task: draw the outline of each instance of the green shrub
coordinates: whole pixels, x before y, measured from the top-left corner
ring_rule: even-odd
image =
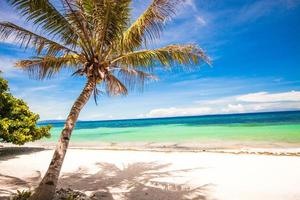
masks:
[[[42,126],[38,127],[37,122],[39,119],[39,115],[34,113],[30,111],[28,106],[23,100],[15,98],[9,91],[8,85],[7,81],[0,76],[0,142],[4,142],[11,143],[19,145],[23,145],[24,143],[34,141],[40,139],[44,137],[50,137],[50,132],[51,126]]]
[[[24,191],[26,190],[20,191],[18,190],[16,195],[11,198],[11,200],[28,200],[28,199],[31,195],[32,193],[29,191]]]

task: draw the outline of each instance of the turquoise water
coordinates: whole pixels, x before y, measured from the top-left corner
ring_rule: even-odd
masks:
[[[72,136],[72,141],[77,142],[166,142],[180,142],[223,141],[254,141],[275,142],[300,143],[300,111],[290,111],[288,112],[256,113],[250,114],[217,115],[209,116],[182,117],[149,119],[117,120],[109,121],[82,121],[78,122]],[[57,141],[59,135],[63,127],[63,122],[43,122],[42,124],[52,124],[53,128],[51,131],[52,137],[46,141]]]

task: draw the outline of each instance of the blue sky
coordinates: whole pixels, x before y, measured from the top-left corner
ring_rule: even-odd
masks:
[[[113,97],[101,96],[97,107],[91,99],[80,115],[81,120],[115,119],[209,114],[255,112],[285,110],[300,110],[300,0],[229,0],[225,1],[209,0],[186,0],[178,9],[177,15],[173,20],[168,22],[164,33],[160,39],[153,44],[153,48],[176,43],[194,43],[203,48],[213,61],[212,66],[202,65],[200,69],[187,72],[178,69],[173,71],[158,70],[159,81],[148,83],[143,92],[132,92],[126,97]],[[9,80],[11,92],[16,96],[24,99],[33,111],[40,114],[42,120],[51,119],[64,119],[74,101],[80,92],[85,82],[84,78],[75,78],[70,76],[71,72],[63,71],[61,75],[49,80],[40,81],[29,79],[26,73],[13,68],[13,63],[20,58],[25,58],[31,54],[23,51],[10,40],[0,41],[0,70],[4,71],[3,76]],[[1,0],[0,7],[0,20],[11,21],[31,29],[30,24],[22,22],[20,17]],[[137,17],[146,8],[150,1],[140,0],[133,0],[133,18]]]

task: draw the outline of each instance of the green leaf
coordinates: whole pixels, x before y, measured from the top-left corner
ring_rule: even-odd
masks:
[[[11,143],[19,145],[22,145],[27,142],[31,142],[40,139],[44,137],[50,137],[50,132],[51,127],[50,125],[46,126],[37,126],[37,122],[39,118],[39,116],[29,110],[29,108],[25,102],[21,100],[14,97],[9,93],[7,85],[7,81],[0,77],[0,142],[4,142]]]

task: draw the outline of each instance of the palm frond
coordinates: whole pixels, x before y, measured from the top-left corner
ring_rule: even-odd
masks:
[[[170,19],[174,15],[176,10],[176,6],[183,0],[153,0],[151,4],[145,12],[129,27],[127,31],[124,32],[123,38],[121,42],[122,50],[127,51],[131,51],[143,45],[143,44],[147,45],[147,40],[153,41],[155,39],[159,37],[164,27],[166,21]]]
[[[65,44],[69,44],[76,45],[78,37],[76,33],[73,29],[71,25],[62,13],[61,13],[47,0],[7,0],[11,5],[19,11],[21,15],[25,16],[28,21],[32,21],[34,25],[40,26],[44,30],[50,35],[54,36],[58,36]]]
[[[158,80],[158,77],[150,73],[148,73],[142,70],[138,70],[138,69],[125,66],[121,66],[123,67],[114,68],[113,71],[119,79],[120,80],[124,83],[129,90],[138,90],[142,91],[144,87],[145,83],[145,81],[156,80]]]
[[[21,47],[24,47],[25,49],[30,46],[31,47],[35,48],[35,51],[36,49],[38,55],[45,51],[46,51],[46,55],[55,55],[60,52],[68,53],[69,52],[76,53],[76,51],[70,48],[51,40],[32,32],[21,27],[15,24],[8,22],[0,22],[0,38],[5,40],[6,39],[10,37],[14,37],[13,39],[21,44]]]
[[[70,67],[73,69],[77,69],[80,63],[81,63],[80,60],[77,55],[68,54],[60,57],[51,56],[37,57],[27,60],[21,60],[16,63],[15,66],[20,68],[27,72],[28,72],[29,76],[37,79],[41,79],[50,78],[55,74],[59,72],[62,69],[66,67]]]
[[[80,1],[69,2],[69,0],[62,0],[65,7],[66,13],[66,17],[71,24],[75,27],[76,32],[79,37],[79,41],[78,42],[79,44],[82,48],[84,52],[89,59],[93,59],[94,57],[94,49],[92,43],[92,33],[91,33],[94,28],[89,26],[90,22],[86,19],[84,14],[81,8]]]
[[[130,11],[129,6],[131,0],[100,0],[96,1],[92,0],[86,0],[81,3],[82,10],[89,22],[92,23],[92,27],[95,29],[94,34],[96,51],[100,58],[106,56],[102,53],[107,53],[109,48],[117,39],[121,37],[123,32],[127,28],[130,15]]]
[[[6,0],[30,21],[37,26],[37,31],[45,30],[36,33],[9,22],[0,22],[0,38],[14,37],[24,48],[33,47],[36,51],[37,57],[19,61],[16,65],[29,73],[31,77],[40,79],[49,78],[65,68],[73,70],[73,75],[84,76],[98,84],[102,84],[108,95],[126,95],[129,89],[142,89],[145,81],[158,79],[152,73],[155,66],[162,66],[168,68],[172,66],[196,66],[201,62],[211,63],[209,59],[201,48],[194,45],[173,45],[151,50],[147,50],[147,44],[160,36],[165,24],[175,13],[176,7],[182,0],[153,0],[148,9],[132,24],[128,27],[130,19],[130,4],[132,0],[60,0],[63,8],[59,10],[49,2],[56,2],[51,0]],[[99,92],[94,88],[95,99]],[[145,46],[146,49],[139,50]]]
[[[111,96],[126,95],[128,94],[128,91],[125,85],[112,74],[110,73],[105,77],[104,81],[106,88],[106,93]]]
[[[157,49],[151,50],[142,50],[129,53],[116,58],[112,60],[112,64],[118,64],[133,67],[152,67],[159,64],[165,67],[169,67],[172,65],[178,64],[183,66],[190,65],[196,65],[203,61],[210,64],[210,59],[206,56],[203,50],[194,45],[170,45],[168,46]]]

